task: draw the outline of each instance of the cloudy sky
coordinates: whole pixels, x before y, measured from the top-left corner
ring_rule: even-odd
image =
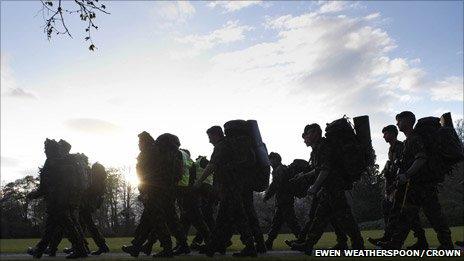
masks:
[[[59,36],[47,41],[42,28],[41,3],[30,1],[1,1],[1,179],[4,183],[34,172],[44,162],[43,145],[44,138],[67,139],[73,146],[72,152],[85,152],[92,162],[99,161],[108,166],[126,166],[128,177],[134,179],[133,167],[137,153],[137,134],[145,129],[155,136],[168,131],[179,136],[183,147],[189,149],[193,155],[210,155],[212,150],[204,130],[213,125],[221,125],[229,119],[257,119],[260,126],[263,138],[269,150],[280,152],[286,164],[297,158],[309,159],[310,149],[305,147],[300,136],[304,125],[315,122],[322,125],[343,116],[369,115],[374,145],[379,163],[385,162],[387,146],[382,139],[381,127],[394,123],[394,115],[403,110],[413,110],[419,118],[451,111],[455,119],[463,117],[463,5],[462,1],[450,2],[280,2],[240,1],[226,2],[128,2],[118,1],[105,3],[111,15],[97,15],[98,32],[93,33],[93,40],[98,49],[94,52],[87,51],[88,43],[84,41],[84,26],[76,17],[69,17],[68,24],[74,39]]]

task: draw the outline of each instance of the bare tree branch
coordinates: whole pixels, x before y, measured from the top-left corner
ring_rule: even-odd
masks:
[[[98,12],[106,14],[111,14],[106,9],[105,4],[98,4],[99,0],[79,0],[69,1],[68,5],[72,5],[77,8],[76,10],[66,9],[62,5],[66,2],[62,0],[41,0],[42,8],[39,12],[41,11],[45,22],[44,29],[48,40],[50,40],[53,34],[65,34],[72,38],[73,38],[65,20],[69,14],[70,15],[78,14],[81,20],[88,23],[85,29],[86,35],[83,40],[90,41],[89,50],[94,51],[96,47],[92,40],[92,30],[97,30],[98,28],[95,22],[96,17]]]

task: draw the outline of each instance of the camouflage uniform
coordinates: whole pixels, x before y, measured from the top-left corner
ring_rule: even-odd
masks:
[[[269,230],[267,241],[270,246],[271,242],[275,240],[282,225],[283,225],[285,222],[295,236],[298,237],[301,229],[295,214],[294,207],[294,196],[290,187],[288,174],[287,167],[281,164],[273,170],[272,173],[272,181],[265,195],[266,198],[270,198],[275,195],[276,209],[272,222],[270,232]]]
[[[437,181],[426,164],[421,170],[410,178],[405,204],[400,211],[400,216],[394,230],[389,247],[394,248],[401,248],[418,215],[420,209],[423,209],[425,215],[437,234],[437,238],[443,248],[452,248],[451,233],[445,217],[442,211],[441,206],[438,200],[437,185]],[[404,141],[404,148],[400,168],[400,172],[404,173],[410,168],[416,159],[427,159],[427,155],[425,149],[423,141],[419,135],[413,133]]]
[[[327,141],[323,136],[314,147],[311,153],[311,163],[317,172],[324,171],[328,171],[329,175],[324,181],[318,194],[318,204],[316,208],[314,219],[306,240],[306,246],[312,248],[320,239],[326,227],[331,220],[335,220],[339,224],[341,228],[352,240],[352,247],[355,249],[363,249],[364,245],[362,237],[358,226],[352,214],[351,208],[347,201],[345,193],[346,185],[342,176],[342,170],[338,162],[339,158],[335,149]]]
[[[180,233],[177,216],[175,212],[175,186],[179,180],[182,167],[182,156],[179,151],[162,149],[160,146],[154,146],[149,152],[141,152],[138,158],[137,169],[143,185],[140,188],[142,196],[146,198],[145,207],[138,225],[136,229],[136,233],[135,237],[132,241],[133,246],[140,249],[142,245],[147,239],[152,230],[155,237],[159,239],[162,247],[166,250],[172,250],[171,231],[182,243],[186,242],[185,236]]]
[[[57,237],[58,232],[65,231],[70,241],[75,248],[76,253],[85,254],[86,250],[82,230],[78,221],[78,206],[81,199],[81,188],[79,185],[79,177],[77,177],[73,160],[68,156],[63,156],[63,158],[55,159],[47,159],[41,171],[41,182],[38,190],[45,195],[47,218],[46,216],[45,230],[41,240],[36,246],[37,252],[42,253]]]
[[[254,249],[254,241],[249,226],[241,193],[244,185],[243,178],[239,176],[240,174],[233,170],[231,164],[234,159],[234,153],[225,139],[223,139],[214,146],[214,150],[211,159],[210,163],[217,167],[214,173],[215,177],[215,185],[217,186],[220,202],[215,226],[207,243],[209,251],[225,250],[225,247],[233,233],[232,229],[234,224],[241,236],[241,240],[244,245],[248,247],[252,246]]]
[[[397,166],[402,157],[404,146],[403,142],[396,140],[393,146],[390,146],[388,153],[388,161],[382,173],[384,174],[386,183],[385,188],[387,197],[384,198],[382,204],[385,223],[385,230],[383,239],[390,240],[395,227],[396,223],[400,217],[401,207],[404,196],[405,186],[401,186],[395,189],[397,178],[398,167]],[[421,225],[420,218],[418,214],[412,219],[411,228],[413,230],[415,237],[425,241],[425,232]]]

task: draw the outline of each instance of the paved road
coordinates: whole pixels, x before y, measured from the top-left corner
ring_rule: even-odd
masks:
[[[258,256],[267,257],[298,256],[302,256],[301,252],[286,250],[279,250],[277,251],[268,251],[268,253]],[[6,254],[0,253],[0,260],[17,260],[32,259],[31,255],[25,254]],[[103,254],[97,257],[91,256],[93,260],[94,259],[111,259],[132,258],[128,254],[122,253],[109,253],[107,254]],[[191,256],[194,257],[205,257],[205,255],[199,254],[195,252],[188,255],[184,255],[183,257]],[[152,259],[152,257],[141,254],[138,259]],[[56,260],[56,258],[50,258],[49,259],[47,255],[43,255],[42,259]],[[60,253],[56,255],[60,259],[65,257],[65,254]],[[226,256],[232,256],[232,252],[227,252]],[[217,257],[221,257],[221,255],[216,255]]]

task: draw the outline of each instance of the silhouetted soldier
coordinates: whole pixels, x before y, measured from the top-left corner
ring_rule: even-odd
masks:
[[[83,202],[80,209],[79,214],[79,220],[83,228],[88,230],[95,243],[98,249],[90,254],[94,255],[98,255],[109,252],[109,248],[106,243],[105,239],[99,230],[94,221],[92,215],[96,210],[100,208],[103,202],[103,198],[106,188],[106,182],[107,174],[104,166],[97,162],[92,165],[91,172],[91,182],[89,187],[84,195]]]
[[[319,194],[319,200],[313,223],[311,227],[305,243],[296,243],[292,245],[292,249],[302,251],[306,254],[311,255],[313,247],[319,240],[324,232],[324,230],[331,219],[335,219],[345,233],[349,235],[352,241],[352,245],[354,249],[363,249],[364,245],[362,237],[358,226],[352,214],[351,208],[347,201],[345,193],[346,184],[345,183],[340,162],[337,162],[337,149],[327,142],[322,135],[322,131],[319,125],[315,123],[305,127],[303,134],[305,144],[312,147],[311,158],[311,162],[315,169],[306,175],[317,175],[317,179],[308,191],[309,196]]]
[[[406,187],[404,185],[399,187],[397,185],[397,175],[399,163],[402,157],[404,146],[403,142],[397,140],[398,130],[396,126],[392,125],[388,125],[382,129],[383,136],[386,142],[390,144],[390,147],[388,153],[388,159],[382,172],[385,178],[385,195],[382,204],[385,223],[385,231],[383,237],[375,239],[368,237],[368,241],[377,246],[379,242],[386,242],[390,241],[397,221],[399,217]],[[428,245],[425,234],[425,232],[421,225],[419,215],[418,215],[413,219],[411,219],[413,222],[411,226],[415,236],[418,239],[416,243],[407,249],[427,249]]]
[[[214,144],[214,150],[209,163],[205,169],[203,175],[196,181],[195,186],[198,187],[202,184],[204,180],[214,173],[220,202],[215,226],[209,239],[207,245],[207,256],[213,256],[215,252],[225,254],[227,244],[229,240],[234,224],[241,236],[241,240],[245,247],[239,254],[241,256],[257,256],[256,250],[245,211],[242,195],[242,191],[244,186],[244,178],[234,168],[237,158],[241,155],[236,155],[232,146],[224,136],[221,126],[212,126],[207,132],[211,144]]]
[[[425,215],[437,234],[437,238],[440,243],[439,249],[454,249],[451,239],[451,233],[446,220],[442,212],[441,206],[438,200],[437,185],[437,181],[435,176],[427,165],[427,159],[432,155],[427,155],[424,142],[421,137],[413,128],[416,120],[414,114],[408,110],[396,115],[397,125],[399,130],[404,133],[406,137],[398,178],[399,185],[406,185],[404,201],[400,211],[401,214],[395,227],[395,230],[390,241],[385,243],[381,243],[381,247],[389,249],[400,249],[404,242],[417,217],[419,210],[423,209]]]
[[[278,153],[272,152],[269,154],[269,158],[272,168],[272,181],[263,199],[265,202],[275,195],[276,209],[272,222],[270,231],[269,231],[267,239],[265,243],[267,250],[272,250],[273,246],[273,242],[276,238],[282,226],[285,222],[294,235],[297,237],[301,229],[295,214],[294,207],[294,194],[291,187],[289,173],[286,166],[282,164],[281,157]]]
[[[47,139],[45,142],[45,152],[47,159],[43,167],[40,171],[41,185],[40,183],[38,193],[43,194],[46,202],[47,215],[46,219],[45,230],[41,240],[35,247],[28,250],[28,253],[32,254],[35,258],[40,258],[59,229],[64,230],[68,236],[75,249],[73,253],[67,256],[67,258],[79,258],[87,256],[82,230],[77,219],[77,213],[82,194],[82,175],[76,169],[78,168],[68,153],[72,145],[60,141],[61,144],[67,146],[61,146],[54,140]]]
[[[187,236],[190,225],[194,226],[201,238],[208,238],[210,234],[210,230],[205,221],[200,206],[200,195],[193,187],[196,174],[195,163],[190,157],[190,151],[181,149],[183,160],[183,172],[182,177],[177,187],[178,193],[178,202],[181,213],[180,221],[182,232]]]
[[[182,171],[182,158],[177,143],[179,143],[177,137],[171,134],[162,134],[155,142],[151,136],[146,132],[142,132],[139,136],[139,143],[140,153],[138,157],[137,170],[142,183],[139,189],[145,206],[131,246],[123,246],[121,250],[134,256],[138,256],[144,242],[148,239],[150,232],[155,233],[155,237],[159,239],[162,251],[154,255],[154,257],[173,257],[171,236],[170,231],[171,227],[168,230],[168,223],[176,221],[174,204],[175,200],[175,186],[180,179],[180,175]],[[179,232],[171,230],[174,234]],[[174,218],[175,220],[168,220]]]

